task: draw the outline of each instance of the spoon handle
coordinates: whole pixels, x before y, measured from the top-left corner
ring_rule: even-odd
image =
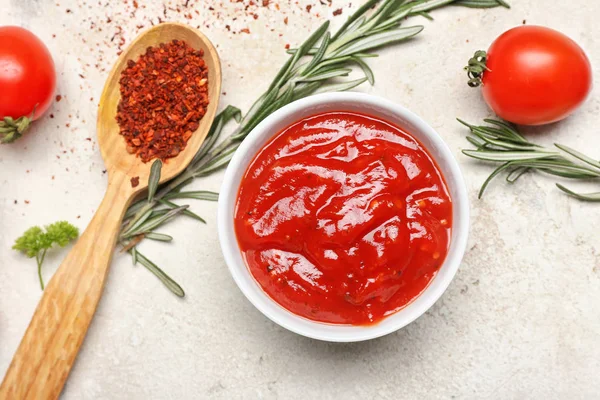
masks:
[[[111,178],[107,192],[95,215],[86,229],[48,284],[46,288],[24,336],[15,354],[0,388],[0,399],[57,399],[67,378],[94,314],[102,293],[122,219],[132,196],[132,189],[124,174],[115,173]]]

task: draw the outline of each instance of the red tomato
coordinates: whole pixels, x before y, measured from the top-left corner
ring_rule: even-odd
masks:
[[[39,38],[26,29],[14,26],[5,26],[0,28],[0,120],[7,116],[16,119],[23,116],[30,117],[35,108],[34,120],[41,116],[51,104],[56,84],[56,75],[53,60],[47,48]]]
[[[590,62],[583,50],[572,40],[560,32],[540,26],[521,26],[507,31],[497,38],[488,50],[486,65],[489,70],[483,71],[483,96],[487,103],[499,117],[514,123],[526,125],[539,125],[555,122],[565,118],[573,112],[586,100],[592,85],[592,75]]]

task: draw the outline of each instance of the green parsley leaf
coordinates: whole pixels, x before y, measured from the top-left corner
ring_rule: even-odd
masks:
[[[41,269],[47,250],[53,247],[55,244],[61,247],[65,247],[70,242],[78,237],[79,233],[78,228],[65,221],[60,221],[45,227],[45,231],[38,226],[31,227],[20,237],[15,242],[12,248],[23,253],[30,258],[35,257],[38,267],[38,274],[42,291],[44,288],[44,283],[41,273]]]
[[[60,221],[46,227],[46,237],[61,247],[65,247],[70,241],[77,238],[79,234],[79,229],[65,221]]]

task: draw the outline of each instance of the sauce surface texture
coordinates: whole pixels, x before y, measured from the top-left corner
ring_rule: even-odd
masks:
[[[361,325],[375,323],[405,306],[425,289],[445,259],[449,245],[452,222],[452,204],[443,178],[437,166],[423,146],[407,133],[381,120],[353,113],[335,112],[307,118],[282,131],[258,153],[248,168],[240,186],[235,214],[235,229],[239,245],[250,272],[265,292],[274,300],[289,311],[306,318],[327,323]]]

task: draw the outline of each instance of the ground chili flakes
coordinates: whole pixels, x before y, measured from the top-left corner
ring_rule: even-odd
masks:
[[[185,147],[190,137],[198,128],[200,119],[205,115],[208,104],[208,70],[203,58],[203,51],[193,49],[184,41],[174,40],[167,44],[161,44],[157,47],[149,47],[137,61],[129,60],[127,67],[121,74],[120,83],[121,98],[117,110],[117,121],[120,127],[120,134],[124,136],[127,143],[127,152],[138,155],[144,163],[156,158],[164,159],[177,156]]]

